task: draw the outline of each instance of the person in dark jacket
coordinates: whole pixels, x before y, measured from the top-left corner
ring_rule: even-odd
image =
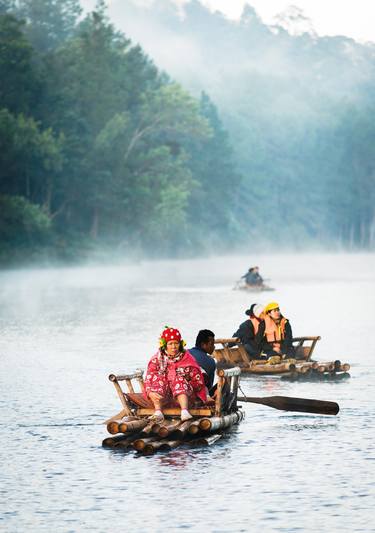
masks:
[[[249,318],[242,323],[240,325],[237,331],[232,336],[239,338],[242,344],[243,344],[250,359],[261,359],[261,342],[264,332],[264,323],[262,320],[262,316],[263,308],[260,304],[254,303],[245,312]]]
[[[262,277],[260,276],[259,272],[259,268],[260,267],[257,266],[249,268],[248,272],[241,277],[241,279],[244,279],[246,284],[252,286],[262,286],[264,281]]]
[[[255,279],[255,283],[258,285],[263,285],[264,281],[264,280],[260,274],[259,273],[259,268],[260,267],[256,266],[254,267],[253,268],[253,276]]]
[[[189,349],[189,353],[193,356],[203,371],[204,372],[204,376],[208,390],[212,388],[214,382],[216,366],[216,361],[211,355],[215,348],[214,342],[215,340],[215,334],[211,331],[206,329],[204,330],[200,330],[196,339],[195,347]]]
[[[261,351],[269,357],[277,355],[280,356],[285,355],[288,357],[295,357],[295,349],[292,343],[293,336],[291,326],[288,319],[287,319],[281,314],[278,302],[270,302],[264,309],[262,323],[259,328],[260,344]]]

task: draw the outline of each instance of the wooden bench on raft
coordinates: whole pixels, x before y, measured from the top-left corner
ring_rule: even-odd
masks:
[[[219,338],[215,340],[215,349],[213,354],[219,365],[238,365],[243,369],[249,366],[251,360],[250,360],[245,348],[238,338]],[[296,352],[295,359],[301,361],[310,361],[316,344],[321,337],[319,336],[306,336],[304,337],[297,337],[293,338],[293,343]],[[235,343],[235,347],[231,345]]]
[[[144,389],[143,370],[138,370],[131,374],[123,375],[109,374],[109,380],[113,383],[120,400],[123,407],[121,411],[106,421],[107,424],[113,420],[117,420],[126,416],[146,417],[154,414],[154,407],[151,401],[145,398],[143,393]],[[225,369],[219,369],[217,372],[217,388],[214,400],[209,401],[205,404],[200,403],[193,406],[189,407],[189,412],[195,417],[200,417],[221,416],[237,409],[237,394],[241,369],[237,367]],[[180,416],[181,410],[178,402],[172,401],[163,408],[163,412],[166,417],[176,417]],[[125,392],[122,388],[121,383],[125,384],[127,389]],[[134,388],[139,388],[138,393]]]

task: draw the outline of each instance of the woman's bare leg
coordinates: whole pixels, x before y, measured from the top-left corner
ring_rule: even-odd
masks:
[[[162,406],[163,398],[159,393],[151,392],[150,391],[149,396],[149,397],[153,404],[155,409],[154,415],[158,418],[164,418],[164,416],[162,412]]]
[[[188,396],[185,394],[181,394],[177,396],[177,400],[182,410],[183,409],[188,409]]]
[[[181,395],[177,396],[177,400],[181,408],[181,420],[184,421],[188,420],[194,417],[189,413],[188,408],[188,396],[185,394],[179,394]]]

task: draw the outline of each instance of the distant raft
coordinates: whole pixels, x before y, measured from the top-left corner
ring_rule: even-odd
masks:
[[[342,363],[338,360],[323,362],[316,361],[311,359],[313,351],[320,336],[312,336],[308,337],[297,337],[293,338],[293,344],[295,348],[295,358],[289,358],[278,356],[274,356],[266,359],[251,360],[248,355],[245,348],[238,338],[220,338],[215,340],[215,349],[213,356],[217,361],[218,368],[226,368],[236,365],[241,368],[242,373],[246,374],[261,375],[283,375],[283,379],[287,379],[295,381],[300,380],[309,380],[313,381],[324,380],[340,380],[350,377],[349,371],[351,366],[347,363]]]
[[[262,292],[274,291],[275,289],[265,284],[249,284],[247,283],[243,280],[239,280],[234,287],[234,290],[242,290],[244,291],[257,293]]]
[[[107,431],[111,436],[104,439],[102,443],[103,447],[119,450],[134,451],[143,455],[151,455],[159,451],[169,451],[181,446],[210,446],[219,440],[231,427],[240,423],[244,417],[244,413],[237,404],[237,398],[241,369],[237,367],[226,369],[218,369],[217,374],[217,386],[215,399],[203,404],[202,403],[189,407],[189,411],[193,415],[192,419],[184,422],[180,420],[180,408],[175,401],[163,408],[165,419],[161,422],[156,422],[148,418],[155,412],[152,404],[143,394],[144,389],[143,370],[138,370],[132,374],[122,375],[110,374],[109,379],[114,385],[122,405],[122,410],[106,421]],[[127,390],[122,390],[121,383],[125,383]],[[139,391],[135,392],[136,387]]]

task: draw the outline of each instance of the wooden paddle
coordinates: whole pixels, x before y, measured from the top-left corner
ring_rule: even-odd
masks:
[[[335,402],[301,398],[297,398],[282,396],[271,396],[269,397],[238,397],[237,400],[241,402],[246,402],[262,404],[276,409],[288,411],[306,412],[319,414],[336,415],[339,411],[339,405]]]

